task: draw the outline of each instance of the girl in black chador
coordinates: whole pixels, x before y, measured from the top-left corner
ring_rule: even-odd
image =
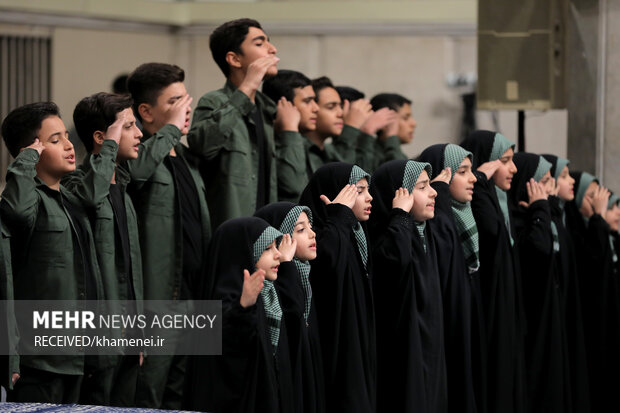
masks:
[[[319,168],[311,178],[300,198],[300,204],[308,206],[312,212],[317,243],[317,258],[311,262],[310,276],[313,299],[319,326],[324,370],[327,412],[343,412],[372,413],[376,411],[376,339],[373,298],[371,286],[372,270],[365,225],[370,215],[372,198],[369,193],[370,176],[359,167],[344,163],[330,163]]]
[[[610,242],[611,229],[605,219],[610,195],[609,191],[600,185],[595,177],[585,172],[570,172],[576,183],[575,200],[566,204],[566,221],[575,246],[578,274],[579,289],[581,298],[589,375],[589,383],[591,406],[592,412],[620,411],[620,402],[617,395],[620,384],[620,355],[618,351],[620,347],[620,289],[617,266],[614,262],[614,250]]]
[[[517,171],[512,159],[514,154],[514,144],[501,134],[489,131],[475,131],[460,145],[473,154],[474,169],[477,181],[474,185],[473,199],[471,204],[478,230],[480,246],[480,280],[486,323],[487,345],[487,407],[489,412],[518,413],[525,411],[526,391],[523,341],[526,326],[524,317],[518,260],[513,247],[514,241],[514,232],[508,208],[506,191],[510,188],[513,176]]]
[[[205,299],[222,301],[222,355],[197,358],[192,385],[192,408],[212,412],[262,413],[267,412],[292,413],[296,411],[286,322],[275,286],[280,265],[292,261],[295,250],[295,243],[289,235],[284,235],[260,218],[250,217],[229,220],[222,224],[213,235],[210,251],[209,268],[201,296]]]
[[[373,177],[373,213],[370,224],[374,263],[374,288],[376,300],[378,360],[378,412],[446,412],[448,401],[444,346],[442,300],[434,234],[429,222],[434,216],[436,192],[430,185],[431,168],[429,164],[405,160],[387,162],[378,168]]]
[[[295,390],[297,398],[297,412],[317,413],[325,411],[324,401],[325,396],[322,360],[316,309],[313,303],[313,295],[309,277],[310,271],[310,262],[316,258],[316,238],[312,226],[312,216],[310,208],[287,202],[278,202],[267,205],[256,212],[255,216],[262,218],[285,234],[289,234],[296,243],[295,256],[291,263],[283,263],[279,269],[276,285],[288,331]]]
[[[437,246],[437,253],[443,300],[444,325],[449,396],[449,412],[486,412],[485,378],[486,338],[484,332],[484,321],[479,273],[479,237],[471,205],[476,178],[472,170],[472,154],[455,144],[439,144],[428,147],[419,157],[420,161],[429,162],[437,175],[447,174],[447,182],[440,180],[434,180],[431,186],[438,192],[434,219],[430,221]]]
[[[556,189],[548,199],[552,221],[557,231],[557,248],[554,248],[554,256],[565,294],[563,306],[567,334],[570,376],[571,401],[573,412],[590,412],[590,394],[588,380],[588,371],[581,301],[579,290],[577,274],[577,266],[575,258],[575,249],[570,235],[567,229],[565,208],[567,204],[575,198],[575,181],[569,173],[569,161],[554,155],[542,155],[545,159],[551,163],[551,175],[556,181]]]
[[[525,336],[525,346],[528,392],[528,412],[572,412],[570,369],[566,312],[567,281],[557,265],[556,256],[559,252],[558,229],[552,220],[548,196],[556,191],[555,181],[550,172],[552,165],[543,157],[529,153],[517,153],[513,158],[518,171],[514,176],[508,195],[515,231],[515,247],[519,250],[525,311],[528,330]]]

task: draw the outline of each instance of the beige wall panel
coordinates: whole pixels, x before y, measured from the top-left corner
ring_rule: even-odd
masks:
[[[58,28],[53,33],[52,70],[52,99],[59,105],[67,126],[72,124],[71,118],[74,107],[81,98],[100,91],[110,91],[112,81],[118,74],[132,70],[141,63],[155,61],[174,63],[175,54],[172,50],[177,43],[173,37],[166,33],[158,34],[147,34],[127,32],[113,32]]]

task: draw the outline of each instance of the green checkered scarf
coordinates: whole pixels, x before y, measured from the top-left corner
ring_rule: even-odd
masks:
[[[513,148],[514,151],[515,144],[500,133],[495,133],[494,141],[489,161],[494,161],[499,159],[508,149]],[[506,192],[495,186],[495,189],[499,203],[500,208],[504,217],[505,224],[510,238],[511,245],[514,245],[514,240],[511,233],[511,227],[508,206],[508,201]]]
[[[432,168],[430,164],[421,162],[411,161],[407,161],[405,167],[403,178],[402,187],[407,189],[411,194],[422,171],[426,171],[430,179],[432,175]],[[427,250],[427,245],[424,233],[426,222],[421,222],[414,221],[415,224],[422,242],[425,253]]]
[[[273,348],[273,355],[276,352],[279,340],[281,319],[282,319],[282,311],[273,281],[265,280],[260,294],[262,298],[264,310],[266,315],[268,326],[268,331]],[[253,262],[254,267],[263,253],[274,240],[281,238],[283,234],[269,225],[262,233],[253,246]]]
[[[578,208],[582,207],[583,202],[587,189],[591,182],[598,181],[596,177],[586,172],[582,172],[581,178],[577,184],[577,190],[575,196],[575,202]]]
[[[562,158],[558,157],[556,163],[554,177],[557,180],[560,176],[564,168],[565,167],[569,165],[569,160]]]
[[[302,261],[294,257],[293,261],[297,269],[301,279],[301,283],[303,288],[305,301],[304,317],[307,322],[311,307],[312,291],[309,276],[311,267],[309,261]],[[310,208],[303,206],[294,206],[287,214],[280,226],[279,230],[284,234],[289,233],[292,237],[297,220],[302,212],[305,212],[308,216],[309,222],[312,223],[312,214]]]
[[[353,230],[357,244],[358,250],[362,259],[363,265],[368,277],[367,263],[368,259],[368,248],[366,236],[359,222],[358,221]],[[356,165],[354,165],[351,171],[348,184],[353,185],[357,184],[361,179],[366,178],[370,187],[370,175]]]
[[[451,207],[459,235],[469,273],[472,273],[478,270],[480,265],[479,258],[479,237],[476,224],[470,202],[463,203],[451,198]],[[465,158],[469,157],[473,165],[473,154],[467,151],[458,145],[450,144],[445,146],[444,155],[444,168],[450,167],[452,173],[451,180]]]
[[[612,209],[612,208],[614,204],[618,204],[620,202],[620,198],[615,194],[611,194],[611,195],[608,202],[608,209]]]

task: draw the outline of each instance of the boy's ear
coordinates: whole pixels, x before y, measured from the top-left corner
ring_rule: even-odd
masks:
[[[93,138],[94,142],[98,145],[102,145],[105,138],[105,133],[101,131],[95,131],[93,134]]]
[[[230,51],[226,53],[226,62],[227,62],[229,66],[239,69],[242,67],[241,60],[240,62],[239,56],[237,53]]]
[[[151,106],[147,103],[141,103],[138,107],[138,112],[144,123],[152,123],[153,121],[153,117],[151,111]]]

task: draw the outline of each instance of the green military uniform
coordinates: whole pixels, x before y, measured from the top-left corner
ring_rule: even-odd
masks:
[[[269,173],[269,193],[265,195],[266,203],[277,201],[277,184],[273,122],[277,107],[271,100],[260,92],[256,92],[255,103],[228,81],[223,88],[206,94],[200,99],[195,110],[191,128],[188,135],[189,148],[201,157],[206,164],[203,168],[203,175],[207,190],[207,199],[214,229],[226,220],[237,217],[253,215],[256,209],[258,183],[259,157],[257,143],[250,138],[249,127],[255,127],[251,114],[258,108],[263,124],[265,141],[270,168]]]
[[[136,300],[136,309],[139,313],[142,309],[143,292],[142,277],[142,264],[137,223],[137,216],[130,198],[126,191],[130,178],[128,173],[121,167],[116,167],[117,144],[110,140],[104,140],[99,154],[90,154],[76,171],[63,178],[62,182],[65,187],[80,199],[93,224],[94,238],[98,262],[101,273],[105,300]],[[138,369],[138,355],[127,355],[114,358],[110,366],[93,374],[89,379],[85,379],[88,391],[83,392],[81,404],[133,406]],[[115,171],[115,181],[121,192],[126,212],[131,274],[126,274],[122,246],[117,239],[115,227],[120,225],[114,211],[109,195],[110,181]],[[126,332],[114,330],[112,336],[124,337]],[[123,313],[128,309],[118,309],[112,310],[114,314]],[[109,189],[98,194],[94,189],[99,187]]]
[[[297,202],[311,175],[324,164],[330,162],[340,162],[355,163],[356,157],[356,144],[360,131],[347,125],[346,124],[340,136],[334,139],[332,143],[325,144],[323,150],[307,138],[298,132],[284,131],[278,134],[276,141],[276,153],[278,173],[278,197],[280,201]]]
[[[17,300],[81,300],[92,297],[103,297],[103,288],[96,260],[94,243],[86,215],[81,213],[77,217],[87,232],[87,239],[80,241],[77,235],[75,224],[66,209],[63,200],[79,209],[80,201],[63,187],[58,191],[49,187],[36,176],[35,166],[40,158],[35,149],[24,149],[8,168],[6,185],[0,206],[3,221],[11,232],[11,247],[14,276],[14,295]],[[65,403],[76,402],[79,394],[79,386],[85,367],[85,355],[78,351],[76,355],[54,356],[22,355],[20,359],[21,377],[9,398],[18,401],[45,401]],[[89,270],[94,279],[88,281],[82,253],[88,253],[91,266]],[[29,314],[19,314],[15,315],[20,322],[30,323]],[[93,291],[86,291],[86,285],[90,281]],[[34,343],[21,343],[26,347]],[[29,353],[35,354],[31,347]]]
[[[144,300],[174,300],[190,298],[183,278],[183,234],[181,210],[174,175],[164,162],[173,146],[176,153],[185,163],[193,179],[200,205],[203,248],[203,257],[207,257],[207,248],[211,233],[210,219],[204,184],[197,167],[197,160],[179,141],[181,133],[177,127],[169,124],[165,126],[152,136],[144,139],[140,146],[138,159],[128,161],[127,166],[132,180],[130,190],[137,214],[143,267]],[[152,356],[146,358],[140,370],[136,392],[136,405],[143,407],[180,409],[184,375],[184,358],[176,356]]]
[[[397,136],[390,136],[385,139],[378,139],[368,134],[361,132],[358,142],[357,153],[357,163],[363,170],[372,172],[378,168],[381,164],[391,160],[406,160],[409,158],[402,152],[400,140]]]
[[[1,364],[0,368],[4,371],[5,376],[0,380],[0,385],[8,389],[13,389],[12,378],[13,373],[19,373],[19,357],[17,354],[17,342],[19,334],[15,317],[15,313],[12,302],[14,298],[13,287],[13,280],[11,264],[10,235],[8,231],[0,222],[0,300],[4,300],[3,307],[0,312],[4,316],[0,323],[0,339],[4,340],[3,347],[9,350],[9,354],[0,355]]]

